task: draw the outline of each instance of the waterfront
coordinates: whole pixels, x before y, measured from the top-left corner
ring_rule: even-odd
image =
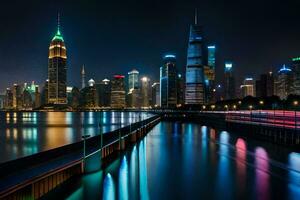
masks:
[[[220,130],[216,130],[198,124],[188,123],[161,122],[140,142],[134,146],[103,170],[95,173],[83,176],[62,187],[47,197],[59,196],[72,200],[77,199],[181,199],[300,199],[300,154],[280,146],[247,138],[239,137],[238,133],[235,134]]]
[[[82,140],[81,138],[84,134],[93,136],[111,131],[149,117],[153,115],[142,112],[123,112],[105,111],[103,112],[0,112],[0,163],[37,153],[43,151],[55,148]]]

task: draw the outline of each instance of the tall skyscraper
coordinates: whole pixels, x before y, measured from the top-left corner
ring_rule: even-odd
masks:
[[[247,79],[246,77],[243,83],[240,87],[241,91],[241,95],[242,97],[251,96],[255,96],[254,91],[255,91],[254,88],[254,82],[253,78],[248,77]]]
[[[21,109],[22,107],[22,103],[21,94],[22,94],[20,85],[16,84],[14,84],[13,87],[13,92],[12,90],[13,96],[13,108],[16,109]]]
[[[293,81],[293,94],[300,95],[300,57],[296,57],[292,59],[292,65]]]
[[[126,78],[122,75],[115,75],[113,78],[112,82],[111,80],[111,108],[117,108],[117,109],[121,108],[125,108],[125,85],[124,78]]]
[[[128,92],[133,89],[137,89],[139,86],[139,72],[137,70],[133,69],[132,71],[128,72]]]
[[[149,107],[150,99],[151,99],[150,92],[150,79],[147,77],[142,77],[141,80],[141,107],[147,108]]]
[[[207,103],[211,103],[215,102],[215,94],[213,90],[215,89],[215,59],[215,46],[213,45],[211,45],[207,47],[207,66],[204,66],[205,87],[205,102]]]
[[[162,108],[172,108],[176,107],[177,103],[177,77],[176,60],[176,56],[171,54],[169,54],[164,56],[164,64],[160,69],[160,94],[161,100],[160,104]]]
[[[106,79],[103,79],[98,86],[98,87],[96,86],[98,93],[98,105],[101,107],[110,107],[111,103],[111,85],[110,80]]]
[[[232,62],[226,62],[225,64],[224,81],[224,96],[225,100],[230,99],[234,99],[236,97],[235,84],[235,79],[233,75],[233,66]]]
[[[82,89],[86,87],[85,74],[85,68],[83,64],[81,71],[81,89]]]
[[[177,75],[177,84],[176,82],[177,86],[176,86],[177,88],[177,105],[180,106],[184,105],[184,81],[183,77],[179,72]]]
[[[197,20],[197,11],[195,17],[195,23],[190,26],[190,31],[188,47],[187,55],[186,76],[185,99],[185,104],[192,105],[197,105],[204,104],[205,100],[204,87],[204,79],[203,56],[203,43],[202,30],[202,26],[198,25]]]
[[[279,70],[276,78],[275,79],[275,95],[279,96],[282,99],[286,99],[289,94],[292,94],[293,90],[294,92],[293,75],[292,70],[284,65],[283,66],[280,70]]]
[[[67,71],[66,60],[67,62],[66,48],[63,37],[60,31],[59,20],[59,16],[58,18],[58,24],[57,31],[51,42],[49,47],[48,68],[48,77],[49,81],[48,86],[48,103],[53,104],[66,104],[67,102],[67,96],[66,92],[67,82]]]

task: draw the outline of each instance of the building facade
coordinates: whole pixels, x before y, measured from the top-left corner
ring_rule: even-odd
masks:
[[[283,66],[280,70],[279,70],[274,83],[275,87],[275,95],[279,96],[282,99],[286,99],[289,94],[292,94],[293,90],[294,92],[293,75],[292,70],[284,65]]]
[[[241,97],[243,98],[247,96],[253,96],[254,98],[255,94],[255,89],[254,82],[253,78],[245,78],[245,80],[244,80],[242,85],[240,86],[241,92]]]
[[[150,92],[150,79],[147,77],[142,77],[141,80],[141,86],[140,90],[141,98],[141,107],[146,108],[148,108],[150,105],[150,101],[151,97]]]
[[[151,87],[152,99],[151,106],[154,108],[160,107],[160,83],[158,82],[154,82],[156,83],[153,83]]]
[[[190,26],[190,32],[188,45],[187,58],[186,72],[185,99],[185,104],[190,105],[199,105],[205,103],[204,81],[203,50],[203,45],[202,26],[197,25],[197,16],[195,16],[195,23]]]
[[[51,42],[49,47],[48,66],[48,81],[49,79],[48,88],[48,103],[51,104],[66,104],[67,102],[67,96],[66,92],[67,82],[67,68],[66,64],[67,60],[66,48],[63,37],[58,26],[57,32],[56,33]]]
[[[292,65],[293,81],[293,94],[298,95],[300,95],[300,57],[296,57],[292,59]]]
[[[164,63],[163,65],[160,69],[160,106],[163,108],[175,108],[177,104],[177,77],[176,60],[176,56],[171,54],[169,54],[164,56],[163,61],[164,59]]]
[[[115,75],[112,80],[111,83],[111,108],[120,109],[125,108],[126,104],[125,99],[125,82],[124,78],[126,78],[122,75]]]
[[[223,83],[224,89],[224,98],[225,100],[232,99],[236,98],[235,79],[233,73],[233,66],[232,62],[226,62],[225,64],[224,81],[224,85]]]
[[[260,75],[260,79],[256,81],[255,88],[256,86],[256,97],[266,97],[274,95],[274,77],[272,72],[268,72],[270,73]]]

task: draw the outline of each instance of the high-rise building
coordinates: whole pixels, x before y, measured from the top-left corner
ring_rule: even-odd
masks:
[[[85,88],[86,87],[85,76],[85,68],[83,64],[81,71],[81,89]]]
[[[13,92],[12,90],[13,96],[13,108],[16,109],[21,109],[22,107],[22,96],[21,96],[22,94],[20,85],[16,84],[14,84],[13,87]]]
[[[151,97],[150,94],[150,79],[147,77],[142,77],[141,80],[141,87],[140,91],[141,97],[141,107],[148,108],[150,104],[149,105]]]
[[[204,66],[205,85],[205,98],[206,96],[205,102],[207,103],[211,103],[215,102],[215,95],[214,91],[215,87],[215,64],[216,66],[215,59],[215,46],[213,45],[211,45],[207,47],[207,66]]]
[[[195,19],[195,23],[190,26],[190,31],[188,47],[187,55],[186,76],[185,99],[185,104],[192,105],[197,105],[204,104],[205,101],[204,84],[203,49],[203,45],[202,26],[198,25],[197,20],[197,13],[196,11]]]
[[[283,66],[278,72],[277,77],[276,75],[274,86],[275,84],[274,90],[275,88],[275,95],[279,96],[282,99],[286,99],[289,94],[292,94],[293,90],[294,92],[293,75],[292,70],[284,65]]]
[[[66,104],[67,102],[67,96],[66,92],[67,82],[67,71],[66,60],[67,62],[66,48],[63,37],[60,31],[59,22],[58,20],[58,26],[57,31],[51,42],[49,47],[48,68],[48,77],[49,81],[48,86],[48,103],[53,104]]]
[[[73,87],[72,90],[71,95],[71,99],[70,104],[73,109],[77,109],[80,105],[81,101],[80,103],[81,99],[81,95],[80,91],[77,87]]]
[[[141,97],[141,93],[139,88],[135,89],[130,89],[130,90],[127,95],[127,106],[130,108],[137,108],[141,107],[141,102],[142,104]]]
[[[151,89],[152,87],[152,106],[153,108],[160,107],[160,83],[156,82],[154,84],[153,82]]]
[[[265,97],[274,95],[274,79],[272,71],[267,74],[262,74],[260,75],[260,79],[256,81],[256,85],[255,83],[256,89],[256,97]]]
[[[124,78],[126,78],[122,75],[115,75],[112,80],[111,83],[111,108],[115,108],[119,109],[121,108],[125,108],[126,105],[125,100],[125,85]]]
[[[98,93],[98,105],[101,107],[110,107],[111,103],[111,85],[110,80],[106,79],[105,79],[101,81],[99,85],[96,85],[96,86]]]
[[[128,92],[133,89],[135,89],[139,88],[139,72],[137,70],[133,69],[132,71],[128,72]]]
[[[5,102],[5,109],[12,109],[13,107],[13,93],[10,88],[8,88],[6,89]]]
[[[254,82],[253,78],[247,77],[249,78],[245,78],[245,80],[244,80],[242,85],[240,87],[241,91],[241,95],[242,97],[251,96],[255,96],[254,91],[255,91],[254,88]]]
[[[96,103],[96,89],[94,85],[90,85],[84,88],[80,91],[81,95],[80,94],[81,98],[81,105],[86,108],[93,108],[97,106]]]
[[[293,92],[291,93],[298,95],[300,95],[300,57],[296,57],[292,59],[292,65],[293,81]]]
[[[175,108],[177,104],[177,77],[176,60],[176,56],[171,54],[169,54],[164,56],[164,64],[160,69],[160,100],[161,100],[160,104],[162,108]]]
[[[226,62],[225,64],[224,81],[224,99],[226,100],[230,99],[234,99],[236,97],[235,84],[235,79],[233,75],[233,66],[232,62]]]
[[[177,75],[177,87],[176,85],[177,89],[177,106],[181,106],[184,105],[184,81],[183,77],[179,72]]]
[[[41,95],[39,91],[39,87],[37,85],[35,88],[35,91],[34,96],[35,96],[34,100],[35,98],[34,102],[34,106],[32,107],[36,108],[39,108],[41,105]]]

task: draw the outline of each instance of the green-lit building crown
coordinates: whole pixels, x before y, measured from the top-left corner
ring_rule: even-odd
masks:
[[[60,40],[60,41],[64,42],[64,40],[62,34],[60,32],[59,28],[58,28],[56,33],[52,40],[52,41],[56,40]]]

